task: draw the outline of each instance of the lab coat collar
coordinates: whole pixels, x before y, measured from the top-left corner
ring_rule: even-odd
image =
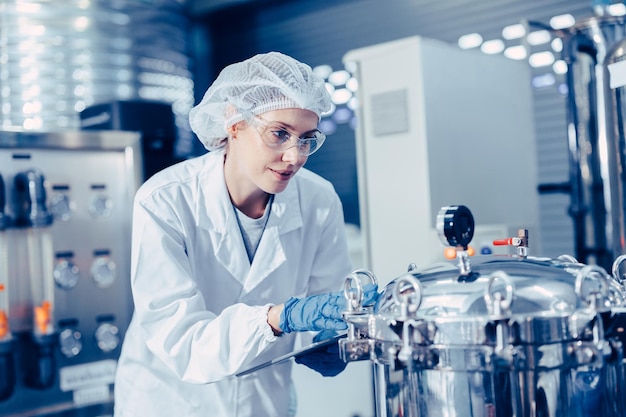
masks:
[[[284,263],[286,259],[281,236],[302,226],[303,222],[300,207],[297,176],[291,180],[285,190],[274,197],[269,218],[254,259],[251,265],[248,259],[239,227],[225,183],[223,165],[223,155],[205,155],[207,159],[204,170],[198,183],[197,215],[198,227],[206,230],[210,233],[216,259],[239,281],[243,284],[243,291],[248,292]]]

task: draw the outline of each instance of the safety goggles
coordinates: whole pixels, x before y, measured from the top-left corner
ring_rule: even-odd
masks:
[[[323,132],[316,130],[311,131],[300,137],[286,129],[278,123],[274,121],[269,121],[264,119],[260,116],[254,116],[251,120],[251,124],[256,129],[264,143],[269,147],[277,151],[283,152],[297,145],[300,156],[308,156],[314,153],[321,147],[327,137]]]

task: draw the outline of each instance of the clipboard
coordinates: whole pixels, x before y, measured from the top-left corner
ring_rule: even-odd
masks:
[[[235,377],[241,377],[267,367],[279,364],[290,360],[301,355],[304,355],[322,347],[331,345],[338,342],[341,339],[347,337],[347,332],[346,332],[322,341],[315,342],[302,348],[283,355],[271,360],[255,366],[236,374]]]

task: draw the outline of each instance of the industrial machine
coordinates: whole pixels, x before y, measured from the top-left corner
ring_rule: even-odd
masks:
[[[346,297],[350,302],[345,317],[350,326],[347,338],[339,340],[340,352],[346,362],[365,360],[373,363],[377,417],[420,417],[439,416],[462,417],[562,417],[623,416],[625,412],[624,335],[625,292],[624,287],[624,256],[616,258],[611,276],[599,266],[579,263],[570,255],[554,259],[528,256],[528,242],[526,229],[509,241],[516,249],[515,255],[479,255],[471,257],[466,253],[475,232],[473,215],[466,206],[446,206],[439,211],[437,226],[442,242],[456,250],[456,259],[423,268],[412,267],[385,286],[378,301],[373,307],[361,306],[362,284],[356,279],[346,279]]]
[[[536,22],[531,23],[549,30],[563,40],[562,59],[568,64],[567,81],[568,92],[566,137],[569,153],[569,182],[565,184],[546,184],[545,192],[564,192],[570,194],[571,204],[568,211],[573,219],[576,257],[582,261],[593,263],[609,268],[614,257],[626,252],[626,150],[625,146],[626,116],[626,20],[624,16],[611,16],[608,11],[610,1],[593,0],[595,16],[576,22],[572,27],[556,30]]]
[[[541,239],[538,229],[538,204],[535,139],[529,67],[524,63],[461,48],[440,41],[415,36],[351,51],[344,56],[345,67],[353,67],[358,83],[357,169],[365,265],[383,280],[400,274],[399,267],[411,263],[423,266],[446,259],[435,230],[435,218],[439,208],[458,200],[474,207],[478,222],[473,250],[477,253],[508,253],[506,248],[493,246],[493,240],[515,235],[520,227],[530,228],[535,250],[540,251]]]
[[[155,173],[177,162],[181,161],[183,157],[177,157],[176,152],[178,132],[171,104],[162,102],[142,100],[121,100],[92,105],[79,113],[81,130],[98,131],[110,130],[139,132],[141,136],[141,142],[143,173],[144,180],[149,178]]]
[[[0,414],[6,417],[47,416],[111,416],[113,402],[112,385],[121,343],[133,310],[130,288],[130,247],[132,203],[134,194],[143,179],[140,134],[117,131],[96,132],[32,133],[0,131],[0,304]]]
[[[576,22],[572,26],[558,30],[540,22],[530,21],[530,26],[550,31],[564,43],[561,57],[567,64],[567,129],[564,133],[569,153],[569,165],[568,182],[542,185],[538,188],[541,193],[564,193],[570,195],[570,205],[567,211],[573,223],[575,256],[583,262],[593,263],[608,269],[615,257],[626,252],[626,204],[624,191],[626,186],[626,149],[624,144],[626,127],[625,109],[626,77],[626,17],[610,15],[611,2],[606,0],[592,0],[593,16]]]

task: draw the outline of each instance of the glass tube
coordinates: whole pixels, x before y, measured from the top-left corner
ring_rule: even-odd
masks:
[[[0,229],[0,343],[11,338],[9,319],[9,306],[8,283],[8,278],[9,274],[8,269],[8,249],[6,232]]]
[[[54,280],[53,275],[54,263],[52,239],[49,227],[36,227],[27,229],[27,241],[29,257],[30,281],[33,306],[33,332],[37,335],[48,335],[54,333]]]

